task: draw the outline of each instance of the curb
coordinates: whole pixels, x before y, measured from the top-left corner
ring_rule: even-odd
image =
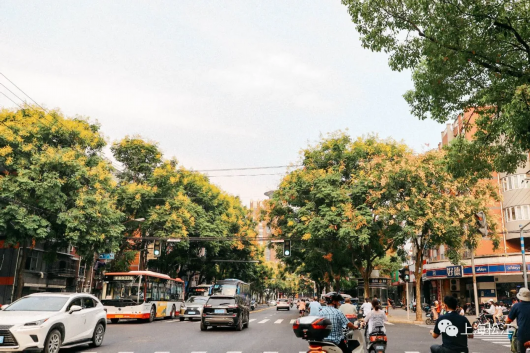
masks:
[[[388,321],[388,322],[393,323],[411,324],[416,324],[414,325],[421,324],[425,324],[425,321],[415,321],[403,319],[393,319],[389,318]]]

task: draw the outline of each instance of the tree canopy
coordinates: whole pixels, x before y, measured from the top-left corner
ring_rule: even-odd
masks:
[[[461,164],[460,168],[467,167],[480,171],[485,167],[502,171],[513,172],[516,167],[526,161],[526,151],[530,150],[530,26],[530,5],[528,1],[494,0],[343,0],[361,37],[362,45],[374,51],[383,51],[390,54],[389,65],[395,71],[413,70],[414,89],[405,94],[405,98],[410,105],[413,114],[421,119],[429,118],[442,123],[455,118],[457,114],[471,110],[478,114],[473,127],[476,131],[472,143],[458,143],[458,153],[465,153],[481,159],[482,163]],[[472,126],[466,126],[466,131],[472,131]]]
[[[66,248],[70,243],[81,256],[93,256],[94,252],[112,250],[118,243],[121,236],[123,215],[117,208],[115,198],[112,193],[116,185],[111,173],[111,166],[100,155],[105,142],[99,131],[99,127],[81,118],[67,119],[58,111],[47,112],[29,107],[18,111],[4,110],[0,111],[0,165],[3,172],[0,176],[0,230],[5,237],[8,244],[19,245],[24,249],[22,261],[27,254],[26,248],[33,241],[42,241],[51,252]],[[22,266],[19,266],[17,292],[19,297],[23,282]]]

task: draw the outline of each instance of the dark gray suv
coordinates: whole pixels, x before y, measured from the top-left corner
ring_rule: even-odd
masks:
[[[244,299],[238,296],[215,295],[210,297],[206,304],[204,306],[200,325],[201,331],[206,331],[208,327],[225,326],[235,327],[236,330],[240,331],[244,328],[248,328],[249,324],[249,308],[246,304]]]

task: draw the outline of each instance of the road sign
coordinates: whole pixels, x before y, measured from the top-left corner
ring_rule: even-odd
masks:
[[[99,259],[106,260],[114,260],[114,258],[115,254],[113,253],[108,253],[106,254],[101,254],[99,255]]]

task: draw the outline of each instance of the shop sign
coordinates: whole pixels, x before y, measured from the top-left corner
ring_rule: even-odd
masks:
[[[386,278],[370,278],[369,281],[369,287],[376,288],[386,288],[388,285],[388,279]]]
[[[448,266],[447,268],[446,266],[447,277],[450,278],[458,278],[462,277],[463,273],[462,266]]]
[[[519,264],[514,264],[510,265],[506,265],[505,269],[507,273],[508,272],[521,272],[521,265]]]

